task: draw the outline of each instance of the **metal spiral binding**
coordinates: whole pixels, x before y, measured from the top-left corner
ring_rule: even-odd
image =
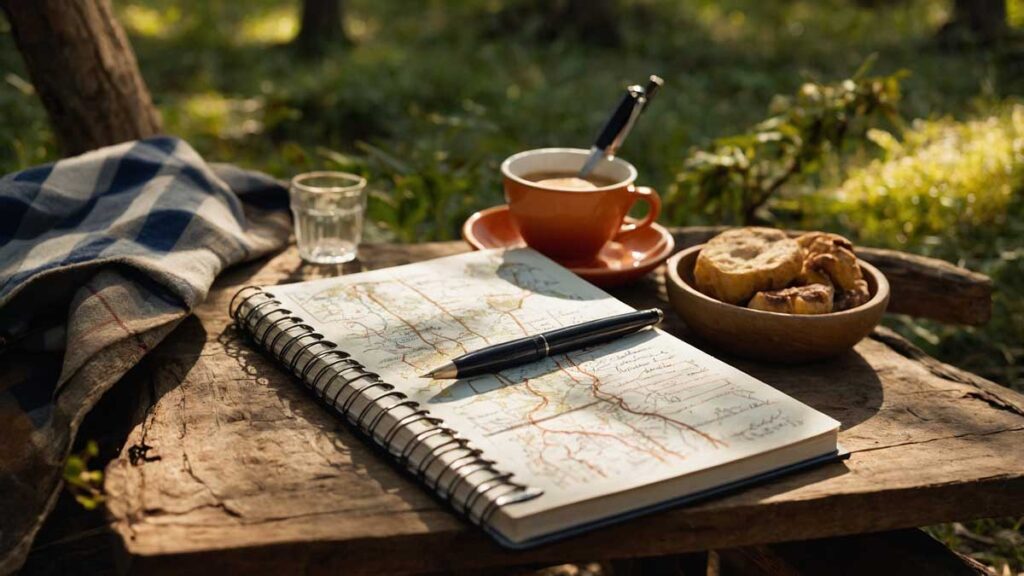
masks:
[[[229,303],[228,311],[236,326],[244,330],[261,349],[276,358],[301,380],[322,403],[341,413],[357,432],[395,458],[398,464],[429,487],[442,499],[477,525],[485,526],[496,511],[503,506],[536,498],[544,492],[512,481],[513,474],[501,472],[494,461],[484,458],[483,451],[474,447],[436,417],[362,365],[289,310],[271,293],[259,287],[247,286],[236,293]],[[402,407],[412,411],[397,420],[380,434],[378,430],[387,414]],[[354,417],[352,411],[356,401],[365,393],[376,388],[382,389]],[[428,427],[416,433],[400,447],[396,445],[398,434],[416,424]],[[443,464],[431,483],[428,474],[439,462]],[[481,500],[488,502],[479,515],[474,515],[473,510]],[[474,484],[471,477],[487,472],[488,477]],[[456,501],[459,490],[465,486],[470,489],[460,501]],[[328,399],[328,389],[340,382],[337,389]],[[440,440],[432,445],[426,441],[436,436]],[[418,451],[423,453],[417,462],[413,457]],[[458,455],[445,463],[443,457]],[[299,366],[304,355],[309,358]],[[444,484],[446,475],[451,478]],[[312,372],[319,363],[319,370]]]

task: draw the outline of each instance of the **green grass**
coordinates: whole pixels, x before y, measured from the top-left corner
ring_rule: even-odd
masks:
[[[120,16],[131,36],[143,73],[163,114],[166,130],[190,140],[204,155],[285,176],[313,167],[348,167],[370,175],[380,206],[374,210],[378,236],[410,240],[456,238],[459,221],[474,210],[501,201],[496,165],[507,155],[524,148],[552,145],[588,146],[624,83],[640,81],[651,71],[665,76],[667,86],[621,152],[639,167],[645,182],[664,191],[670,186],[689,146],[744,129],[764,116],[774,95],[793,92],[805,79],[831,80],[847,76],[870,54],[879,53],[878,74],[909,68],[904,107],[908,117],[965,116],[975,100],[994,98],[1000,72],[987,52],[939,52],[928,41],[946,15],[944,2],[911,1],[880,9],[863,9],[848,0],[808,1],[779,3],[652,0],[627,2],[623,15],[624,45],[620,48],[591,47],[567,41],[540,43],[520,32],[500,29],[502,1],[420,3],[414,10],[398,2],[349,1],[348,28],[357,45],[318,62],[301,62],[283,44],[296,32],[296,2],[260,0],[248,3],[138,0],[116,2]],[[54,142],[8,35],[0,35],[0,63],[9,81],[0,84],[0,113],[11,120],[1,127],[0,171],[14,170],[55,156]]]
[[[300,61],[285,44],[296,32],[298,1],[114,0],[168,132],[183,137],[209,159],[236,163],[284,177],[314,168],[343,168],[363,172],[371,180],[370,238],[415,241],[456,238],[459,224],[470,212],[502,201],[497,166],[510,153],[543,145],[587,147],[624,85],[658,72],[667,85],[620,153],[640,169],[642,182],[668,192],[692,146],[705,146],[715,138],[742,132],[767,116],[775,95],[792,95],[805,81],[834,81],[847,77],[872,54],[877,54],[874,75],[907,70],[900,113],[907,119],[936,119],[911,133],[906,154],[869,145],[851,147],[848,165],[838,164],[784,190],[776,205],[787,223],[826,227],[849,233],[864,243],[902,248],[947,259],[993,275],[996,287],[994,320],[987,327],[967,329],[896,318],[889,321],[937,357],[1023,391],[1024,268],[1021,264],[1024,229],[1020,175],[1024,153],[1011,133],[1013,99],[1024,89],[1008,58],[987,50],[942,51],[931,41],[953,2],[946,0],[906,0],[868,9],[851,0],[796,0],[776,3],[753,0],[624,0],[621,48],[589,46],[571,40],[539,41],[528,34],[529,20],[514,28],[502,24],[502,9],[514,0],[400,2],[349,0],[346,26],[355,44],[318,61]],[[0,22],[0,173],[57,158],[55,142],[4,21]],[[881,199],[849,190],[880,190],[870,179],[895,168],[870,162],[936,164],[925,145],[911,141],[933,130],[970,133],[969,143],[998,136],[1005,150],[1006,179],[964,163],[936,176],[938,182],[956,182],[935,192],[900,185]],[[1006,550],[995,544],[979,553],[991,563],[1007,562],[1015,571],[1024,570],[1019,543]],[[1003,529],[1020,535],[1019,523],[1002,521],[969,527],[987,539]],[[964,550],[969,539],[946,525],[935,531]],[[683,212],[669,224],[706,222],[704,214]],[[960,218],[971,193],[975,205],[986,217]],[[1024,21],[1022,3],[1012,2],[1016,23]],[[842,188],[847,168],[855,177]],[[913,171],[898,175],[912,183]],[[987,185],[992,177],[1007,187]],[[964,123],[995,122],[994,127]]]
[[[991,95],[998,74],[986,53],[941,53],[927,43],[936,26],[945,18],[944,3],[913,1],[882,9],[859,9],[846,0],[769,3],[751,1],[628,2],[623,20],[625,47],[612,49],[555,41],[544,45],[510,31],[495,31],[500,2],[421,3],[414,10],[401,3],[350,1],[349,28],[357,44],[320,62],[302,63],[281,45],[295,30],[295,3],[270,0],[243,3],[144,0],[116,3],[135,45],[142,71],[163,114],[167,130],[189,139],[206,155],[259,168],[283,176],[311,167],[335,164],[319,148],[365,156],[355,143],[365,140],[418,171],[437,171],[467,180],[466,198],[456,201],[446,223],[404,222],[396,234],[426,239],[454,237],[459,219],[469,211],[501,199],[494,168],[503,157],[522,148],[550,145],[587,146],[625,83],[638,81],[653,71],[664,76],[668,85],[621,153],[639,167],[647,183],[663,189],[670,184],[688,147],[746,127],[763,117],[773,95],[792,92],[804,79],[835,79],[851,73],[870,53],[879,52],[877,74],[908,67],[915,73],[907,82],[906,113],[912,117],[965,113],[976,98]],[[0,87],[0,110],[13,120],[2,127],[5,145],[17,153],[0,160],[4,172],[53,156],[53,143],[34,98],[7,83]],[[380,193],[401,197],[404,181],[395,182],[396,168],[371,157],[366,167]],[[8,36],[1,36],[0,64],[19,78],[25,78]]]

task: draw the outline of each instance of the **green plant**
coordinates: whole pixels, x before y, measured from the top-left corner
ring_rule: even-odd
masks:
[[[881,149],[882,157],[852,171],[849,179],[833,191],[823,191],[801,198],[804,227],[842,230],[861,244],[899,249],[940,258],[991,276],[994,288],[992,320],[983,327],[965,328],[899,317],[886,321],[935,357],[1018,389],[1024,388],[1024,276],[1024,104],[1007,103],[973,120],[960,121],[950,118],[916,121],[898,138],[886,132],[874,131],[868,135]]]
[[[896,107],[900,99],[900,83],[904,73],[869,78],[866,74],[874,60],[870,58],[852,77],[834,84],[805,83],[791,98],[777,97],[772,106],[774,115],[754,126],[750,131],[716,139],[709,148],[693,150],[677,175],[667,203],[674,220],[679,220],[694,212],[703,213],[718,223],[750,223],[766,219],[762,211],[766,204],[794,177],[805,177],[819,171],[829,155],[839,152],[851,130],[882,115],[898,123]]]
[[[95,441],[89,440],[80,452],[69,455],[66,461],[62,475],[65,485],[78,503],[88,510],[93,510],[104,501],[102,489],[103,479],[103,472],[99,470],[89,470],[88,465],[90,460],[98,456],[99,448]]]
[[[1005,576],[1019,575],[1024,569],[1024,518],[999,518],[975,520],[962,523],[955,523],[926,527],[925,531],[948,546],[989,566],[989,572],[994,575]]]
[[[1016,104],[983,118],[962,122],[949,118],[934,120],[917,120],[900,138],[880,130],[871,130],[867,137],[881,149],[882,157],[852,171],[849,179],[833,193],[823,196],[829,205],[808,206],[808,211],[835,215],[838,225],[855,233],[858,238],[869,243],[891,245],[948,258],[960,258],[966,250],[982,256],[1008,232],[1006,225],[1015,225],[1009,209],[1024,186],[1024,105]]]
[[[426,124],[433,126],[433,133],[420,128],[425,135],[416,141],[376,142],[355,141],[356,152],[347,154],[336,151],[321,149],[321,155],[336,168],[358,171],[370,179],[367,218],[371,225],[370,235],[405,242],[448,240],[455,238],[460,224],[474,211],[500,202],[501,186],[496,160],[480,145],[492,138],[496,131],[493,124],[481,120],[472,103],[467,103],[462,114],[451,115],[411,113],[409,121],[415,125]]]

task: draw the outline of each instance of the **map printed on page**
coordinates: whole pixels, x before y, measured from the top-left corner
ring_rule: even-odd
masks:
[[[763,452],[836,427],[835,421],[660,330],[646,330],[606,344],[553,357],[499,373],[451,381],[430,380],[419,376],[451,358],[485,346],[568,325],[624,312],[632,309],[530,249],[484,251],[345,277],[275,287],[274,294],[330,340],[446,422],[524,483],[546,491],[538,506],[556,506],[679,476]]]

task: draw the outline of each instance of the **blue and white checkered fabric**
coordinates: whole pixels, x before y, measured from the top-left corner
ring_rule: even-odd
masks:
[[[202,301],[217,274],[226,267],[285,246],[290,231],[286,189],[268,176],[228,166],[207,164],[186,142],[162,137],[117,145],[0,178],[0,340],[0,363],[13,367],[24,356],[51,354],[58,369],[0,370],[0,510],[0,575],[19,567],[59,488],[60,470],[81,419],[100,397]]]
[[[187,144],[173,138],[156,138],[107,148],[4,177],[0,182],[0,305],[47,273],[85,264],[121,262],[151,272],[187,304],[192,305],[224,264],[242,260],[280,245],[280,238],[255,235],[245,229],[244,200],[279,201],[283,209],[284,192],[274,180],[257,174],[234,171],[248,180],[236,178],[234,189]]]

